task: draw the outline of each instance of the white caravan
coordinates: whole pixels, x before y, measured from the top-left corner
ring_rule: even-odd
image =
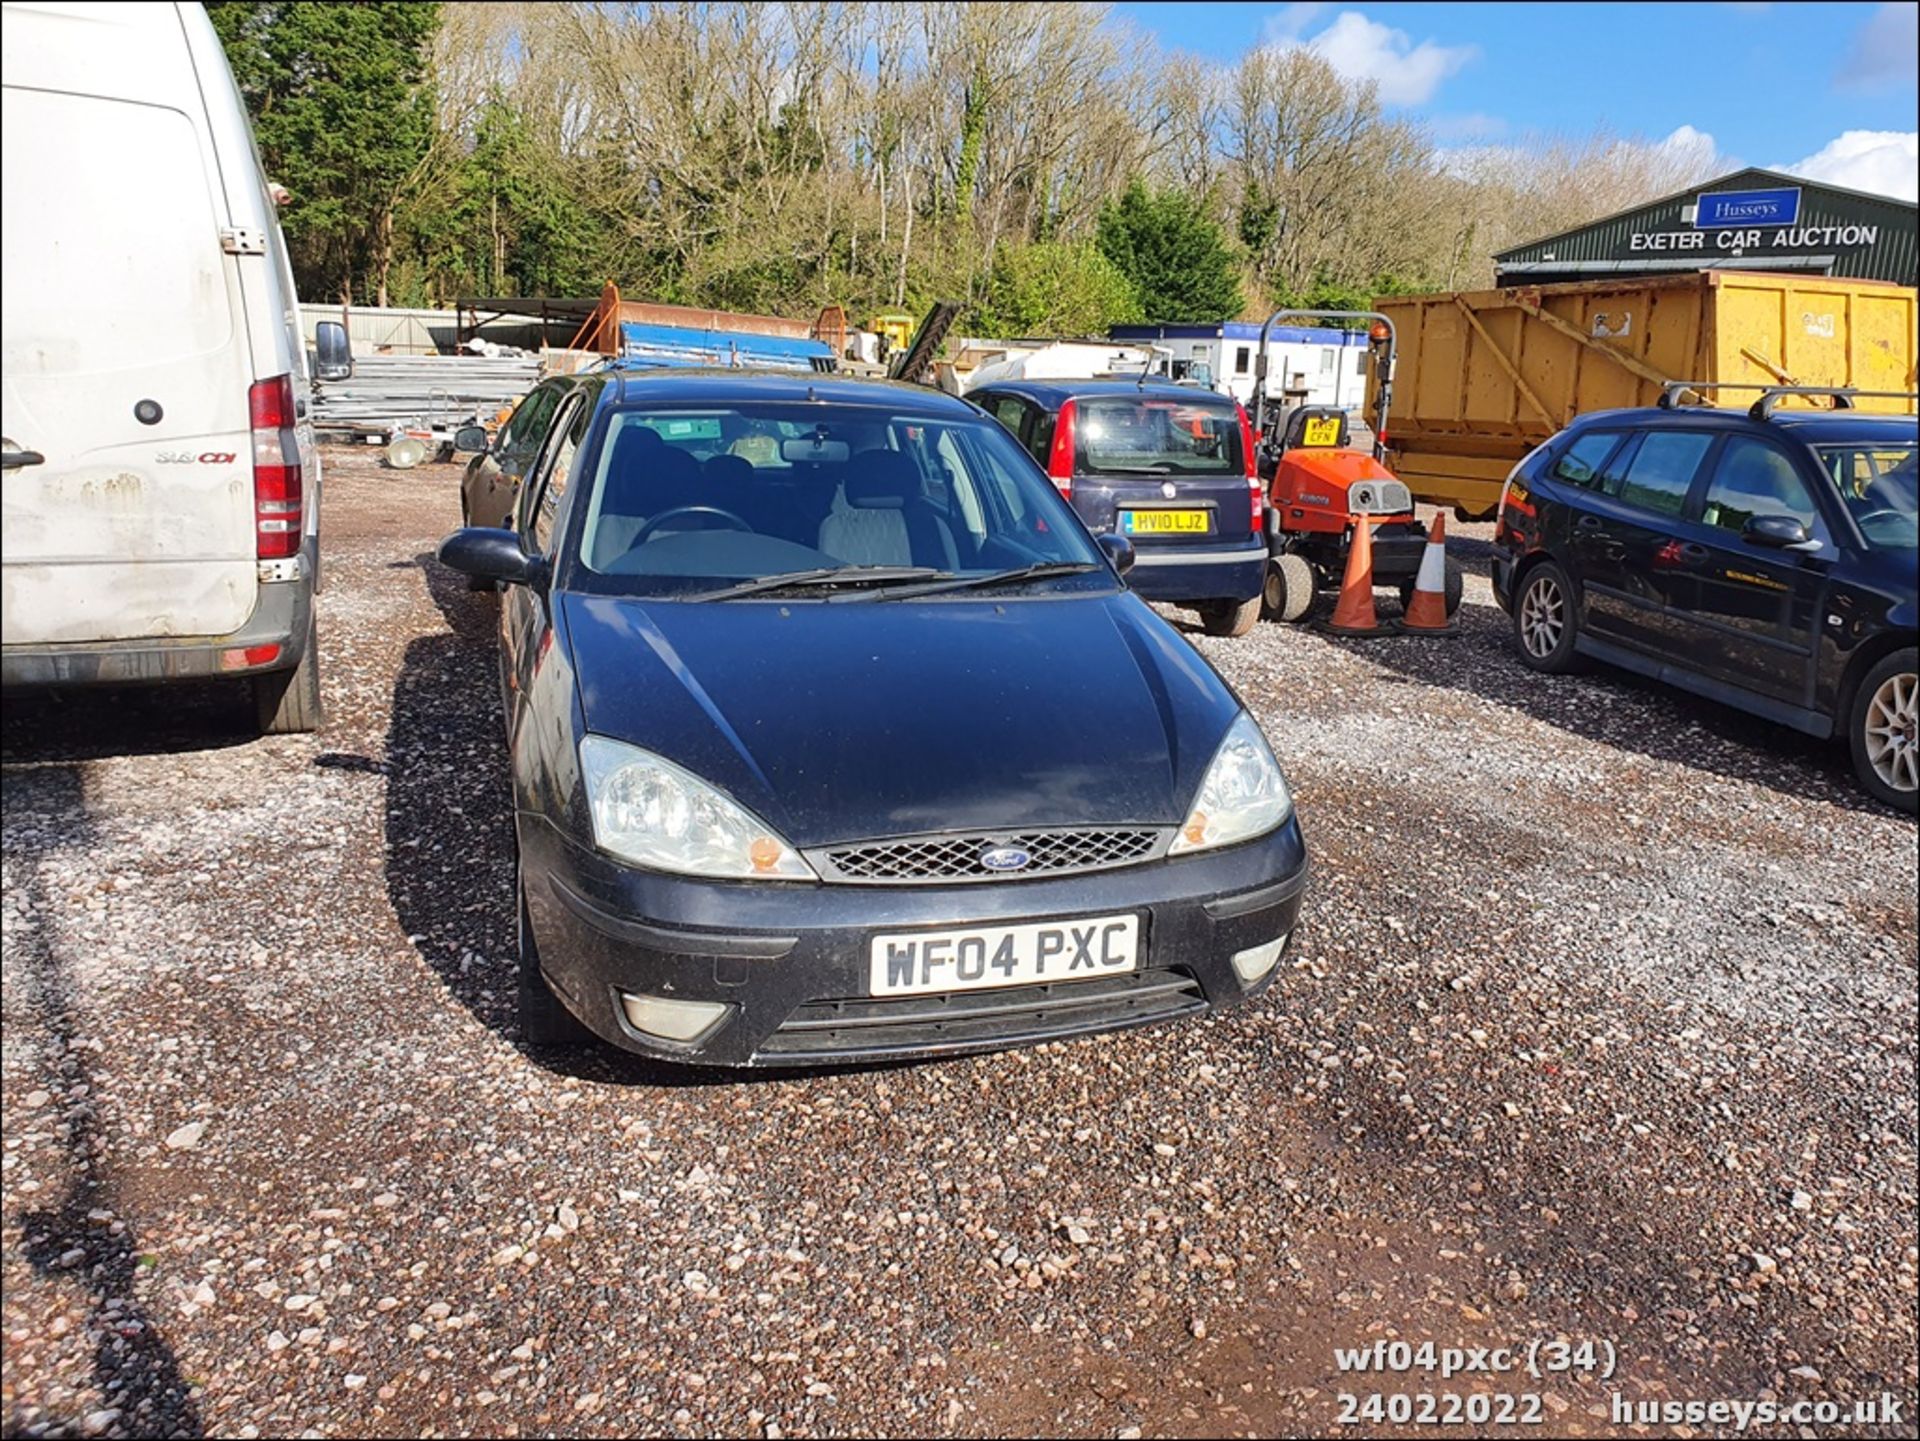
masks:
[[[318,572],[318,487],[305,352],[289,260],[240,96],[213,28],[200,4],[4,4],[4,204],[3,387],[4,480],[0,480],[0,682],[9,688],[233,676],[250,682],[262,731],[310,731],[320,716],[313,596]]]

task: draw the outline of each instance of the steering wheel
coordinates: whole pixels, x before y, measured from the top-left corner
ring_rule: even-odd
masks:
[[[1900,520],[1906,518],[1907,513],[1890,507],[1876,509],[1856,517],[1856,523],[1864,530],[1868,523],[1885,518]]]
[[[637,546],[647,540],[651,533],[664,522],[673,517],[690,514],[705,514],[717,516],[732,523],[733,528],[746,533],[754,533],[754,528],[734,513],[712,505],[694,504],[674,507],[651,518],[636,532],[629,546]]]

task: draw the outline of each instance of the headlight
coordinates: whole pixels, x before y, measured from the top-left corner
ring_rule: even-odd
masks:
[[[804,879],[817,879],[808,864],[766,824],[691,772],[645,750],[600,736],[588,735],[579,744],[596,845],[613,854],[647,868],[699,876]]]
[[[1284,822],[1293,808],[1290,792],[1262,732],[1249,714],[1243,711],[1231,726],[1210,763],[1197,798],[1168,853],[1177,854],[1235,843],[1270,832]]]

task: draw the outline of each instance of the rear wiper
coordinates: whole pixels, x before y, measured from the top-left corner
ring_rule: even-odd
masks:
[[[1039,563],[1003,571],[966,576],[949,576],[936,579],[925,585],[913,585],[879,591],[856,599],[906,599],[931,594],[968,589],[980,589],[1021,583],[1051,577],[1085,573],[1102,569],[1098,563],[1088,562],[1052,561]]]
[[[719,601],[792,588],[799,589],[845,585],[871,585],[901,583],[931,579],[942,576],[943,572],[931,567],[863,566],[838,566],[807,569],[758,577],[716,590],[696,593],[683,598],[692,601]]]

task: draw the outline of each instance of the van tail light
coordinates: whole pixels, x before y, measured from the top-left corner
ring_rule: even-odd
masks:
[[[1075,456],[1075,436],[1076,402],[1071,399],[1064,402],[1057,417],[1051,441],[1047,471],[1049,477],[1063,497],[1071,499]]]
[[[286,374],[254,383],[248,392],[253,456],[257,557],[261,559],[284,559],[298,554],[302,540],[303,473],[296,431],[294,378]]]
[[[1250,494],[1251,515],[1250,520],[1252,531],[1257,535],[1263,530],[1264,514],[1264,493],[1259,475],[1253,430],[1249,416],[1244,406],[1236,403],[1245,474]]]

